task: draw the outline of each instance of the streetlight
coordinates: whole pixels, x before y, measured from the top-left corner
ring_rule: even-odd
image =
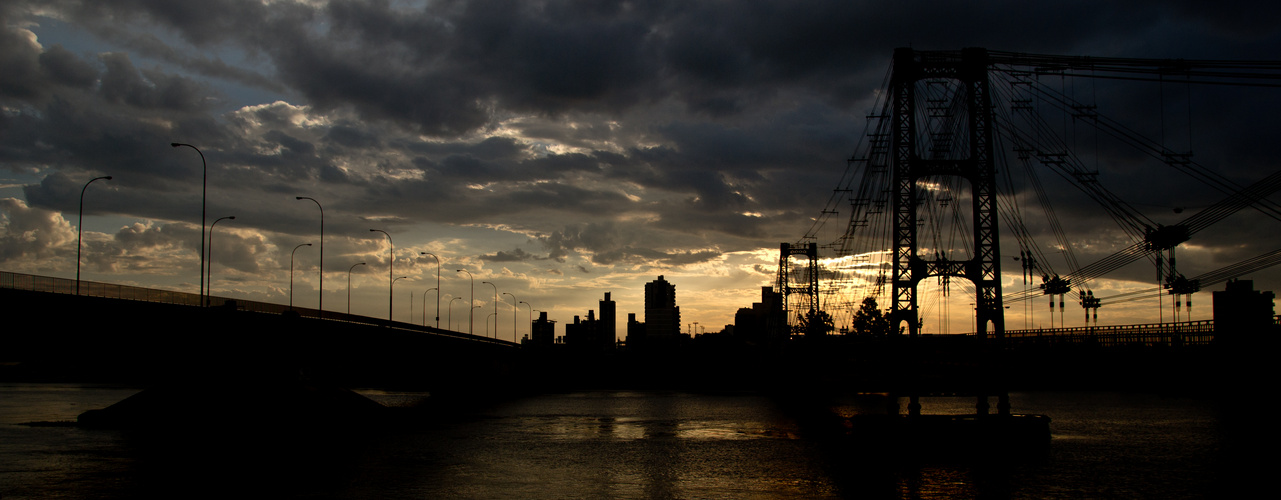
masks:
[[[365,261],[352,265],[349,269],[347,284],[347,313],[350,314],[351,288],[351,274],[354,267],[361,265],[366,265]]]
[[[529,308],[529,328],[531,335],[531,340],[532,338],[532,311],[533,313],[532,305],[524,301],[520,301],[519,303],[524,304]]]
[[[471,280],[471,299],[470,304],[472,304],[472,309],[475,309],[474,302],[474,278],[469,271],[460,269],[456,272],[466,272]],[[469,311],[469,334],[474,334],[474,315],[472,311]]]
[[[370,229],[371,232],[381,232],[387,237],[389,244],[389,321],[392,321],[392,308],[391,283],[394,283],[393,275],[394,255],[394,244],[390,235],[385,231],[377,229]]]
[[[403,276],[401,277],[397,277],[391,280],[391,284],[389,285],[393,290],[395,281],[401,279],[407,278]],[[392,310],[391,305],[389,300],[389,321],[394,321],[391,316],[391,312]],[[412,302],[412,296],[411,298],[411,304]],[[412,316],[412,311],[410,315]],[[412,317],[411,319],[412,322]]]
[[[79,216],[77,242],[77,261],[76,284],[76,295],[80,296],[80,277],[81,255],[81,238],[83,227],[83,206],[84,194],[88,186],[95,181],[103,179],[107,180],[111,180],[112,176],[103,176],[92,179],[85,184],[80,195]]]
[[[223,220],[234,220],[236,216],[226,216],[215,220],[209,227],[209,245],[208,254],[209,262],[206,271],[208,275],[205,281],[206,283],[206,305],[209,305],[212,285],[212,237],[213,231],[217,223]]]
[[[319,281],[319,288],[318,293],[319,297],[318,310],[323,317],[323,277],[324,273],[323,262],[324,249],[323,245],[324,239],[324,221],[323,208],[319,202],[312,197],[297,196],[295,200],[309,200],[314,202],[320,210],[320,243],[319,248],[320,252],[319,271],[320,276]]]
[[[452,322],[452,305],[454,301],[458,300],[462,300],[461,297],[452,297],[450,304],[449,302],[448,319],[450,331],[455,331]]]
[[[201,151],[193,145],[173,142],[170,146],[176,148],[181,146],[185,146],[197,151],[202,160],[202,223],[201,236],[202,234],[201,249],[200,290],[202,307],[205,301],[205,295],[206,291],[205,282],[205,224],[206,210],[207,188],[207,162]]]
[[[488,337],[488,329],[489,323],[488,319],[491,315],[495,318],[494,325],[495,326],[494,333],[495,340],[497,336],[497,322],[498,318],[496,312],[486,316],[485,325],[486,323],[486,336]]]
[[[427,293],[433,290],[438,290],[437,297],[439,297],[439,288],[432,288],[425,291],[423,295],[423,326],[426,326],[425,317],[426,311],[425,302]],[[437,302],[437,308],[439,304],[439,298]],[[438,322],[437,323],[437,328],[439,328]],[[438,316],[436,320],[438,321]]]
[[[497,314],[498,292],[495,284],[487,281],[483,281],[482,284],[490,284],[494,289],[494,311],[493,315],[495,318],[495,322],[494,337],[496,340],[497,334]],[[488,315],[486,318],[486,325],[487,330],[488,322]]]
[[[298,249],[304,246],[313,246],[309,243],[304,243],[296,246],[291,253],[290,281],[290,291],[289,298],[290,296],[289,305],[291,311],[293,308],[293,288],[294,282],[293,278],[294,264],[294,255]]]
[[[517,298],[513,294],[506,292],[502,292],[503,295],[508,295],[512,297],[513,301],[513,342],[518,342],[516,330],[517,328],[517,322],[516,315],[518,307],[517,306]],[[497,318],[495,321],[497,322]]]
[[[431,256],[436,260],[438,271],[437,275],[436,300],[436,327],[439,328],[439,314],[440,292],[440,281],[441,265],[439,257],[429,252],[420,252],[420,255],[427,255]],[[424,306],[424,318],[425,316],[425,304]],[[425,325],[425,318],[424,320],[424,327]]]

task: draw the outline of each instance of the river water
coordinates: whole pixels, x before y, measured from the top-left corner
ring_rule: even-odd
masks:
[[[885,461],[854,443],[834,444],[813,436],[773,400],[754,394],[701,394],[678,392],[575,392],[526,397],[415,426],[386,429],[317,429],[305,433],[232,436],[199,428],[175,428],[162,434],[23,424],[72,420],[83,410],[101,408],[137,392],[131,388],[49,384],[0,384],[0,498],[180,498],[265,496],[295,498],[1201,498],[1250,491],[1243,482],[1255,474],[1237,465],[1235,444],[1251,437],[1233,433],[1235,423],[1216,402],[1197,398],[1098,392],[1035,392],[1010,394],[1015,412],[1049,414],[1053,438],[1046,452],[998,461],[937,460]],[[925,398],[925,413],[969,413],[972,399]],[[422,394],[362,391],[387,405],[412,405]],[[830,405],[836,413],[850,415],[866,410],[858,399],[836,399]]]

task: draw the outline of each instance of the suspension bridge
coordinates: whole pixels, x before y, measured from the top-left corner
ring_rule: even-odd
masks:
[[[1281,83],[1281,62],[1057,56],[970,49],[954,51],[923,51],[898,48],[854,155],[821,212],[799,241],[782,245],[776,283],[787,325],[777,325],[784,334],[820,311],[838,326],[851,326],[861,303],[870,298],[887,307],[893,330],[1003,337],[1010,331],[1099,326],[1100,309],[1130,323],[1172,324],[1193,321],[1193,293],[1281,264],[1281,249],[1265,251],[1222,265],[1187,259],[1220,260],[1279,241],[1269,236],[1281,227],[1281,210],[1269,197],[1281,188],[1281,171],[1268,161],[1249,157],[1240,146],[1257,128],[1248,123],[1220,123],[1221,108],[1257,104],[1260,121],[1269,119],[1267,107]],[[1049,302],[1048,316],[1036,317],[1037,298]],[[1020,268],[1018,279],[1002,269]],[[1211,235],[1220,223],[1230,228]],[[1186,258],[1175,259],[1180,246]]]

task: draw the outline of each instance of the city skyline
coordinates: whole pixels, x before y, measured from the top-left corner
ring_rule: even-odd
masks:
[[[500,2],[280,2],[234,1],[168,4],[18,0],[0,9],[0,270],[70,278],[76,274],[77,231],[83,231],[83,279],[192,292],[201,288],[201,239],[210,237],[212,294],[287,304],[293,267],[294,305],[345,312],[350,272],[352,312],[366,315],[419,323],[437,287],[442,327],[454,299],[474,303],[477,334],[491,321],[503,339],[509,322],[543,310],[562,325],[609,292],[624,313],[641,311],[644,284],[660,274],[681,288],[682,321],[718,330],[774,283],[779,243],[798,241],[841,179],[878,97],[894,48],[953,49],[974,46],[1041,53],[1125,57],[1268,60],[1275,57],[1281,36],[1275,16],[1242,6],[1094,5],[1013,6],[1001,4],[910,9],[872,4],[765,2],[737,8],[714,2],[655,4],[556,2],[526,5]],[[1275,95],[1232,90],[1177,110],[1193,115],[1197,155],[1246,185],[1275,170],[1263,140],[1277,127],[1266,119]],[[1277,234],[1243,213],[1180,248],[1180,266],[1192,275],[1281,246]],[[1203,207],[1217,200],[1183,187],[1177,200],[1151,195],[1170,188],[1159,171],[1136,168],[1128,156],[1105,158],[1105,180],[1125,199],[1175,221],[1170,208]],[[1072,240],[1097,245],[1107,221],[1086,203],[1070,199],[1058,208]],[[972,299],[958,292],[925,323],[927,332],[967,333]],[[1100,310],[1101,325],[1157,321],[1154,303]],[[1120,292],[1154,285],[1151,270],[1135,266],[1099,287]],[[201,232],[201,155],[173,143],[193,144],[208,161],[207,223],[228,215],[213,235]],[[1049,324],[1045,300],[1037,297],[1030,322],[1019,304],[1008,310],[1007,328]],[[1006,293],[1022,288],[1011,246],[1003,248]],[[1264,290],[1281,286],[1277,269],[1248,275]],[[1194,319],[1209,319],[1209,289],[1195,296]],[[90,178],[114,176],[84,189],[84,224],[76,223],[77,199]],[[1066,326],[1081,326],[1081,308],[1068,301]],[[1027,37],[1028,26],[1049,26],[1041,37]],[[322,245],[325,271],[323,297],[318,289]]]

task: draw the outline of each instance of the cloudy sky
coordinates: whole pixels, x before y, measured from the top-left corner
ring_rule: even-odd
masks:
[[[0,270],[74,278],[78,201],[86,181],[106,174],[85,193],[83,276],[91,280],[197,292],[200,261],[200,158],[191,148],[170,148],[171,141],[196,145],[208,160],[208,219],[237,216],[218,225],[213,238],[213,294],[253,300],[288,303],[291,252],[302,243],[294,262],[294,304],[317,306],[320,215],[312,196],[324,206],[325,309],[344,311],[352,265],[352,313],[386,316],[390,251],[386,230],[393,241],[397,320],[421,322],[423,292],[436,286],[436,255],[442,259],[441,322],[461,320],[472,292],[464,268],[475,277],[475,305],[489,315],[495,288],[565,323],[611,291],[621,315],[643,312],[642,285],[662,274],[675,285],[683,320],[716,332],[774,280],[779,242],[795,242],[810,228],[856,152],[897,46],[939,51],[975,46],[1004,51],[1121,57],[1268,60],[1281,54],[1281,20],[1275,12],[1189,2],[1056,2],[646,1],[8,0],[0,9]],[[1244,186],[1272,172],[1278,91],[1224,89],[1184,100],[1196,119],[1175,124],[1203,161]],[[1135,165],[1101,147],[1100,172],[1122,171],[1112,188],[1138,208],[1159,214],[1218,201],[1156,166]],[[1179,249],[1189,277],[1277,247],[1277,220],[1244,215]],[[1056,208],[1072,238],[1084,241],[1114,225],[1088,203],[1067,196]],[[1118,275],[1110,289],[1153,277],[1151,265]],[[509,338],[513,298],[501,294],[499,333]],[[953,300],[951,331],[965,331],[965,297]],[[1111,316],[1111,322],[1155,320],[1151,308]],[[1007,292],[1022,287],[1017,267],[1008,265]],[[1209,317],[1209,294],[1198,294],[1200,318]],[[1155,112],[1124,108],[1119,115],[1150,118]],[[1274,274],[1259,273],[1261,284],[1281,287]],[[1020,305],[1011,308],[1012,326],[1024,322]],[[1069,325],[1081,309],[1069,307]]]

